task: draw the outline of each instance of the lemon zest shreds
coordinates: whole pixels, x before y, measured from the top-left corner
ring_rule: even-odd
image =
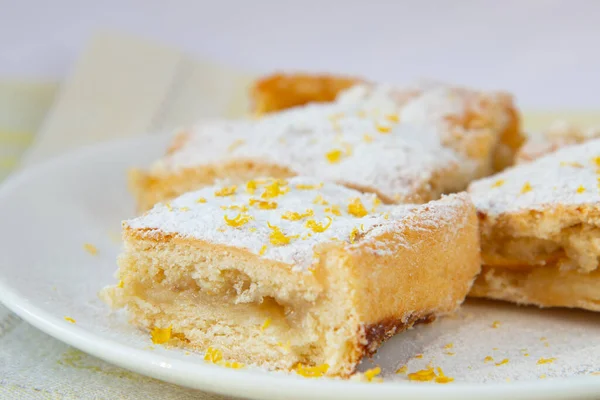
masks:
[[[120,280],[117,286],[119,288],[123,288],[124,286],[124,281],[122,280]]]
[[[259,209],[269,210],[274,209],[276,209],[278,205],[277,202],[271,202],[262,200],[254,199],[251,198],[249,201],[250,206],[258,206]]]
[[[489,356],[487,356],[484,358],[484,362],[492,362],[494,361],[493,357]]]
[[[264,322],[261,327],[261,331],[263,331],[267,329],[271,324],[272,320],[269,316]]]
[[[170,212],[174,210],[173,209],[170,203],[166,202],[168,203],[165,203],[165,206]]]
[[[270,235],[270,240],[271,244],[278,246],[285,245],[289,244],[291,241],[291,239],[298,237],[296,236],[287,236],[282,232],[280,227],[271,225],[270,223],[267,223],[269,227],[273,230],[272,231]]]
[[[520,193],[523,194],[530,192],[532,189],[532,187],[529,182],[526,182],[523,186]]]
[[[389,126],[381,125],[377,125],[376,128],[379,132],[383,134],[387,134],[391,132],[391,127]]]
[[[429,366],[427,369],[421,370],[413,373],[409,373],[408,376],[409,380],[416,381],[421,381],[425,382],[430,381],[434,381],[437,383],[443,384],[448,383],[454,381],[454,378],[449,377],[445,375],[440,367],[438,367],[434,370],[433,366]]]
[[[436,368],[437,374],[438,375],[435,379],[436,384],[437,383],[444,384],[454,381],[454,378],[446,376],[440,367],[438,367]]]
[[[93,245],[89,243],[85,243],[84,245],[84,249],[90,254],[93,255],[97,255],[98,251],[96,247]]]
[[[169,328],[160,328],[156,327],[152,329],[151,334],[151,339],[154,344],[163,344],[167,342],[171,339],[172,327],[172,326],[167,327]]]
[[[305,226],[313,231],[313,232],[318,233],[324,232],[326,230],[330,227],[332,223],[332,219],[328,216],[326,217],[328,221],[326,224],[318,223],[314,220],[308,220],[305,225]]]
[[[239,210],[242,212],[246,212],[249,210],[247,205],[238,205],[234,204],[228,206],[224,205],[220,206],[221,209],[226,210]]]
[[[576,168],[583,168],[583,165],[577,162],[562,162],[561,161],[560,166],[568,166]]]
[[[594,156],[593,161],[596,165],[596,166],[600,167],[600,156],[596,157],[595,158]]]
[[[397,374],[403,374],[407,372],[408,368],[405,364],[404,366],[403,366],[399,368],[394,372]]]
[[[407,375],[409,380],[414,381],[431,381],[435,379],[436,377],[435,371],[434,371],[433,367],[429,367],[429,368],[411,373]]]
[[[373,136],[372,136],[368,134],[364,134],[363,136],[363,140],[367,143],[371,143],[373,140]]]
[[[223,356],[221,350],[215,348],[209,347],[208,347],[205,353],[204,360],[213,363],[218,363],[222,360]]]
[[[199,203],[205,203],[208,201],[203,197],[201,197],[197,199],[196,202]]]
[[[502,186],[503,184],[504,186],[505,180],[503,179],[499,179],[493,183],[491,187],[493,188],[497,188]]]
[[[329,151],[325,156],[328,162],[333,164],[339,162],[341,159],[343,154],[342,150],[338,149],[334,149],[334,150]]]
[[[314,215],[314,211],[312,209],[308,209],[304,212],[306,213],[301,213],[290,211],[288,211],[283,214],[282,214],[281,218],[286,220],[295,221],[300,220],[304,218],[309,217]]]
[[[348,213],[356,217],[360,218],[366,216],[368,213],[366,209],[363,204],[359,198],[355,198],[353,199],[352,199],[348,206]]]
[[[342,216],[341,211],[338,205],[332,205],[329,207],[327,207],[323,210],[337,216]]]
[[[509,359],[503,359],[503,360],[497,363],[495,363],[496,366],[500,366],[508,363],[509,361]]]
[[[305,366],[300,363],[296,366],[295,370],[297,374],[307,378],[315,378],[324,376],[327,372],[329,368],[329,364],[325,364],[314,366]]]
[[[263,199],[273,198],[277,197],[286,193],[290,189],[286,186],[287,182],[279,180],[274,180],[272,183],[266,186],[264,191],[261,196]]]
[[[493,328],[497,328],[501,325],[500,321],[493,321],[493,322],[491,326]]]
[[[390,114],[386,115],[386,117],[389,121],[397,123],[400,121],[399,115],[397,114]]]
[[[552,363],[557,359],[555,358],[545,358],[541,357],[537,362],[537,365],[547,364]]]
[[[238,369],[240,369],[244,367],[245,365],[236,361],[223,361],[219,362],[219,366],[220,365],[227,368]]]
[[[580,185],[576,191],[579,194],[584,193],[586,190],[584,186],[582,185]]]
[[[316,185],[304,184],[298,184],[294,187],[299,190],[313,190],[322,188],[324,184],[322,183],[320,183]]]
[[[238,186],[234,185],[229,187],[224,187],[214,192],[214,195],[218,197],[224,197],[233,195],[236,193],[237,187]]]
[[[251,180],[246,183],[246,191],[247,193],[253,195],[257,188],[257,183],[255,180]]]
[[[322,195],[318,194],[313,201],[314,204],[323,205],[329,205],[329,203],[324,199]]]
[[[367,381],[372,382],[376,376],[380,374],[381,373],[381,369],[379,366],[368,370],[364,372],[364,375],[367,380]]]
[[[453,348],[454,344],[453,346],[453,343],[449,343],[445,345],[444,348],[447,349]]]
[[[240,227],[244,225],[249,222],[252,218],[250,215],[240,213],[235,217],[233,219],[229,219],[227,215],[224,215],[224,219],[227,224],[228,225],[234,227]]]
[[[267,245],[263,245],[260,250],[259,252],[259,256],[260,254],[261,256],[265,254],[267,250]]]
[[[64,317],[65,321],[72,323],[73,324],[77,323],[76,322],[76,320],[70,317],[66,316]]]

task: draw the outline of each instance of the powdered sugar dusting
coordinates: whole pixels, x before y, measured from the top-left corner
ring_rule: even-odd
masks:
[[[152,172],[158,174],[206,165],[245,160],[266,162],[289,168],[298,175],[309,176],[370,188],[392,200],[406,202],[420,198],[437,198],[441,193],[462,190],[471,180],[491,172],[491,157],[473,153],[472,143],[487,135],[494,137],[483,141],[488,147],[484,152],[490,152],[504,127],[498,115],[506,117],[506,110],[494,95],[439,84],[402,89],[389,85],[357,85],[340,94],[334,103],[311,104],[268,115],[259,120],[201,124],[191,129],[186,143],[157,162],[152,168]],[[479,115],[481,120],[493,120],[493,131],[489,125],[473,125],[470,112]]]
[[[285,182],[270,179],[251,181],[250,186],[230,186],[222,184],[188,193],[166,204],[159,204],[142,216],[124,222],[124,227],[141,230],[150,235],[155,231],[246,249],[263,257],[292,265],[295,270],[307,271],[315,259],[315,248],[320,244],[337,240],[350,248],[354,242],[369,240],[388,230],[398,229],[398,224],[419,222],[433,226],[456,218],[457,208],[466,200],[465,196],[450,196],[440,201],[421,206],[409,205],[388,206],[382,204],[375,195],[362,193],[331,183],[326,183],[312,178],[296,177]]]
[[[455,175],[461,160],[453,151],[442,146],[436,129],[429,127],[417,127],[398,123],[388,119],[352,114],[331,113],[332,107],[325,104],[326,116],[320,106],[313,105],[302,109],[294,109],[255,121],[226,122],[222,125],[199,125],[191,131],[189,141],[177,151],[166,156],[154,166],[154,171],[171,170],[236,160],[255,160],[287,167],[299,175],[316,176],[322,179],[348,183],[362,187],[372,188],[390,199],[403,200],[414,198],[417,192],[431,192],[433,198],[457,186]]]
[[[479,180],[470,185],[469,191],[478,210],[482,211],[491,216],[496,216],[502,213],[541,209],[546,206],[556,204],[571,205],[598,204],[600,200],[599,186],[600,170],[600,138],[583,144],[570,146],[526,164],[516,166],[494,176]]]

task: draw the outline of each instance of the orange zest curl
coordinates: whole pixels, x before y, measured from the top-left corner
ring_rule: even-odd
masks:
[[[327,372],[329,368],[329,364],[325,364],[314,366],[305,366],[299,362],[295,368],[296,373],[306,378],[316,378],[324,376]]]
[[[261,197],[265,199],[272,198],[285,194],[289,191],[289,187],[286,186],[287,182],[279,180],[274,180],[272,183],[266,186],[264,191],[261,196]]]
[[[330,227],[332,223],[332,219],[328,216],[326,217],[328,221],[326,224],[318,223],[314,220],[308,220],[305,225],[305,226],[313,231],[313,232],[318,233],[324,232],[326,230]]]
[[[290,211],[285,212],[281,217],[283,219],[293,221],[301,220],[301,219],[312,216],[314,215],[314,211],[312,209],[308,209],[304,212],[306,213],[301,213]]]
[[[160,328],[156,327],[152,329],[151,334],[151,338],[153,343],[156,344],[162,344],[166,343],[171,339],[172,327],[172,326],[167,327],[169,328]]]
[[[268,224],[269,228],[273,229],[269,237],[271,244],[278,246],[286,245],[290,243],[293,238],[294,240],[295,236],[287,236],[282,232],[280,227],[274,226],[269,223]]]
[[[338,163],[342,158],[343,154],[342,150],[338,149],[334,149],[334,150],[329,151],[325,156],[328,162],[333,164],[334,163]]]
[[[214,195],[218,197],[224,197],[233,195],[236,193],[237,187],[238,186],[234,185],[229,187],[224,187],[216,191],[215,191]]]
[[[224,219],[227,224],[228,225],[234,227],[240,227],[244,225],[249,222],[252,218],[252,217],[246,214],[241,213],[232,219],[230,219],[226,216],[228,215],[224,215]]]
[[[276,202],[264,201],[265,200],[252,199],[252,197],[249,201],[250,206],[255,206],[255,205],[260,209],[268,210],[272,209],[276,209],[278,205]]]
[[[359,198],[356,198],[352,199],[348,206],[348,213],[356,217],[361,218],[367,215],[368,213],[365,207]]]
[[[323,210],[337,216],[341,216],[342,215],[340,209],[338,205],[332,205],[329,207],[327,207]]]

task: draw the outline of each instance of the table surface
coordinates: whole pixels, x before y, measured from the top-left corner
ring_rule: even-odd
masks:
[[[69,67],[91,35],[102,29],[117,29],[164,42],[203,57],[213,58],[235,66],[262,71],[277,69],[301,69],[346,72],[401,84],[425,76],[487,88],[496,87],[514,92],[522,106],[530,108],[598,108],[600,52],[594,50],[600,37],[600,2],[593,0],[504,1],[500,2],[459,0],[448,2],[430,0],[418,2],[377,0],[310,0],[298,1],[256,0],[249,2],[230,0],[211,1],[175,0],[165,3],[139,0],[91,2],[68,0],[41,2],[34,0],[0,0],[0,77],[61,78],[67,74]]]

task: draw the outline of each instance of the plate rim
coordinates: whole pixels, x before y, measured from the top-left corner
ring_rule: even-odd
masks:
[[[178,359],[174,362],[170,357],[134,348],[96,335],[92,332],[76,325],[70,324],[38,307],[20,295],[18,290],[0,275],[0,303],[36,328],[58,340],[112,364],[160,380],[195,389],[232,396],[239,396],[265,399],[290,398],[304,398],[318,393],[319,398],[336,399],[343,397],[348,400],[375,397],[384,399],[405,396],[412,398],[438,398],[475,399],[492,396],[499,398],[533,398],[556,399],[568,397],[591,398],[600,395],[600,378],[593,376],[587,376],[547,379],[542,382],[533,380],[520,382],[500,383],[478,383],[456,382],[446,385],[422,384],[396,381],[379,384],[333,379],[323,379],[311,380],[284,373],[266,373],[252,369],[233,370],[203,363]],[[0,186],[0,205],[23,185],[40,174],[50,173],[64,164],[81,162],[91,156],[96,156],[136,145],[153,143],[166,138],[162,136],[143,136],[116,140],[85,146],[18,171],[7,178]]]

